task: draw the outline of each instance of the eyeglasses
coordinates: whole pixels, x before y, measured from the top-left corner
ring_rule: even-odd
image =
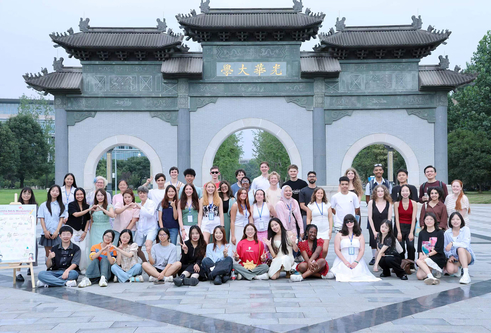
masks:
[[[241,184],[249,184],[249,181],[242,181]]]
[[[374,167],[382,167],[382,164],[378,163],[379,164],[374,164]]]
[[[219,174],[219,171],[211,171],[211,174]]]
[[[345,224],[355,223],[355,221],[349,220],[345,222],[347,223]]]

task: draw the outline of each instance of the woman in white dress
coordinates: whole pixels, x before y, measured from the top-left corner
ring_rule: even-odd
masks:
[[[344,219],[341,231],[336,235],[334,247],[337,256],[331,269],[335,276],[337,282],[369,282],[380,281],[381,279],[374,276],[370,271],[363,257],[365,249],[365,241],[358,223],[353,215],[347,214]]]
[[[252,208],[251,206],[252,212],[253,222],[256,227],[258,239],[261,241],[268,238],[268,223],[270,219],[270,216],[274,215],[274,209],[272,205],[266,202],[265,197],[265,191],[259,188],[254,195],[254,202]]]
[[[330,240],[332,235],[333,221],[333,216],[332,212],[331,205],[328,201],[325,190],[319,187],[314,190],[310,203],[306,206],[310,209],[307,212],[307,225],[311,224],[311,223],[317,226],[318,232],[317,237],[324,240],[323,249],[323,257],[326,258],[328,250]]]
[[[251,208],[249,203],[248,194],[248,190],[245,188],[240,188],[237,193],[237,200],[232,206],[230,213],[230,220],[231,242],[235,247],[238,242],[242,239],[244,227],[249,223],[253,224],[253,220],[251,212]]]
[[[273,218],[269,221],[268,230],[268,239],[264,240],[265,245],[267,246],[273,258],[272,262],[269,269],[268,274],[271,279],[277,279],[282,271],[287,271],[287,278],[289,278],[289,272],[292,270],[294,262],[293,251],[298,252],[298,247],[296,243],[296,234],[286,230],[281,222],[278,218]]]

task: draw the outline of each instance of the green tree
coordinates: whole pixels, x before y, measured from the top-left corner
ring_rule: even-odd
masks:
[[[259,162],[255,159],[251,159],[245,164],[241,164],[240,167],[241,168],[245,170],[246,172],[247,177],[251,179],[251,181],[255,178],[260,175]]]
[[[277,171],[280,175],[283,181],[288,178],[287,171],[288,166],[291,164],[289,156],[283,144],[273,135],[265,131],[259,130],[255,132],[255,136],[253,142],[253,151],[257,162],[267,161],[269,163],[271,171]]]
[[[2,175],[2,178],[10,180],[12,182],[14,181],[16,172],[18,167],[20,163],[20,153],[18,144],[16,139],[14,135],[7,124],[0,123],[0,175]]]
[[[372,145],[365,148],[360,151],[355,158],[352,164],[353,168],[355,168],[359,174],[362,182],[366,183],[368,181],[368,177],[373,175],[374,164],[379,163],[383,165],[384,169],[384,178],[388,178],[387,167],[387,156],[388,152],[386,148],[383,144],[375,144],[377,145]],[[398,169],[402,168],[406,169],[406,164],[403,157],[396,151],[394,151],[393,160],[393,170],[395,174]],[[396,175],[394,175],[394,180],[396,180]]]
[[[49,148],[42,129],[38,122],[31,115],[18,115],[9,119],[6,124],[9,128],[14,136],[20,151],[19,158],[19,162],[15,169],[15,176],[19,179],[21,188],[24,187],[24,180],[30,177],[35,178],[39,178],[49,172],[52,165],[48,160]]]
[[[121,179],[125,179],[128,181],[128,185],[133,186],[131,187],[136,188],[146,181],[150,174],[150,162],[146,156],[134,156],[124,160],[118,160],[118,181]],[[117,184],[114,185],[117,186]]]
[[[218,166],[221,174],[221,179],[227,180],[232,183],[235,181],[235,171],[240,168],[239,160],[243,152],[242,146],[240,145],[241,135],[240,133],[234,133],[225,140],[218,149],[213,162],[213,165]]]
[[[449,173],[450,180],[459,179],[468,187],[476,187],[480,193],[485,185],[491,181],[491,140],[488,134],[483,132],[476,132],[465,129],[458,129],[449,134],[448,139]]]

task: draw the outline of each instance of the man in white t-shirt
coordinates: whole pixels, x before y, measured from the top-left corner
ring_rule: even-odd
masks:
[[[261,161],[260,167],[261,175],[255,178],[252,183],[251,188],[254,194],[258,189],[261,189],[265,191],[270,187],[270,184],[268,179],[269,175],[269,166],[268,162],[263,161],[262,163]]]
[[[166,178],[164,174],[162,173],[157,173],[155,176],[155,181],[157,185],[158,189],[151,189],[148,194],[148,198],[154,202],[157,206],[160,205],[165,195],[165,188]],[[146,183],[143,184],[143,186],[148,187],[148,184],[152,183],[151,182],[151,178],[148,178]]]
[[[344,218],[348,214],[356,215],[360,215],[360,204],[357,195],[354,193],[349,191],[349,178],[346,176],[342,176],[339,180],[340,187],[341,191],[332,196],[331,201],[333,215],[334,213],[335,215],[333,231],[337,232],[341,230]]]

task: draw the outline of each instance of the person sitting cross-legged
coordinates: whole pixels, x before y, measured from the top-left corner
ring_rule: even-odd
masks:
[[[60,229],[60,233],[61,243],[52,247],[46,260],[47,271],[43,271],[39,273],[37,287],[54,287],[58,286],[77,287],[77,282],[76,281],[79,275],[78,266],[80,263],[81,255],[81,251],[79,247],[71,242],[71,238],[73,234],[73,229],[69,226],[62,226]]]
[[[173,277],[181,268],[181,263],[177,257],[177,248],[174,244],[170,242],[171,236],[170,230],[164,227],[159,229],[157,234],[156,243],[151,249],[147,250],[148,258],[149,262],[144,262],[142,266],[144,270],[149,276],[149,282],[159,283],[173,282]]]

